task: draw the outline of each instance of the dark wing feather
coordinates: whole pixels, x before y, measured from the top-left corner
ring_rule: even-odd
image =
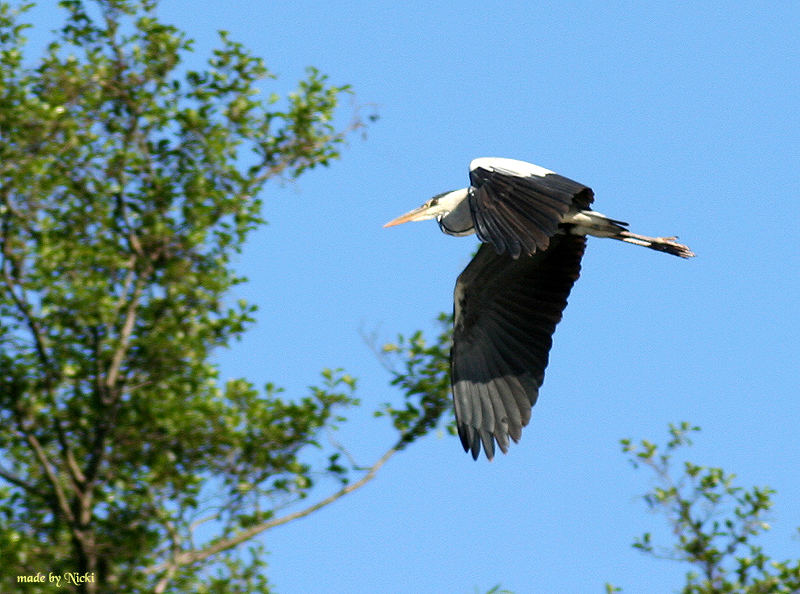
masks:
[[[587,242],[583,236],[557,235],[550,239],[550,249],[516,259],[498,253],[485,243],[457,280],[455,291],[453,348],[451,354],[451,376],[458,433],[464,449],[477,459],[482,444],[487,458],[493,459],[496,443],[503,452],[507,452],[509,435],[514,442],[520,439],[522,429],[528,422],[543,381],[554,330],[561,318],[571,289],[580,272],[580,262]]]
[[[593,191],[584,185],[554,173],[543,175],[523,175],[497,167],[477,166],[470,171],[471,188],[469,202],[476,232],[481,241],[492,244],[498,253],[507,253],[514,258],[548,248],[551,237],[556,234],[559,225],[570,208],[587,209],[593,200]]]

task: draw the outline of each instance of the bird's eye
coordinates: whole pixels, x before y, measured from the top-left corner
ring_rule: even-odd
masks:
[[[428,206],[436,206],[438,203],[438,198],[434,198],[429,201]]]

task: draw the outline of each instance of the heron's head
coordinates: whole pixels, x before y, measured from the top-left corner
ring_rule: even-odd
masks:
[[[439,220],[454,210],[468,195],[468,190],[467,188],[443,193],[433,197],[421,206],[385,224],[384,227],[388,227],[408,222],[429,220],[435,218]]]

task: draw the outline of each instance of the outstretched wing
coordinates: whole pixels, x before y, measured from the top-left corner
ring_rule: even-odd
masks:
[[[547,249],[552,236],[556,234],[559,224],[572,206],[581,209],[587,209],[593,200],[593,193],[590,188],[546,169],[522,161],[498,158],[478,158],[470,163],[470,178],[472,187],[469,197],[469,204],[477,235],[481,241],[492,244],[498,253],[507,253],[513,258]]]
[[[458,433],[464,449],[477,459],[482,443],[487,458],[493,459],[495,440],[503,452],[507,452],[509,435],[516,443],[520,438],[522,429],[528,422],[542,384],[552,342],[552,335],[566,305],[569,293],[580,272],[580,263],[586,244],[585,236],[557,235],[551,238],[549,249],[515,259],[499,254],[489,245],[482,244],[477,254],[458,278],[455,289],[453,348],[451,354],[451,377]]]

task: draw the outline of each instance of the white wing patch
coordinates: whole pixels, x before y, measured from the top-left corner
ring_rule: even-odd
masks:
[[[472,160],[470,164],[470,171],[480,168],[493,171],[502,170],[521,177],[535,176],[539,177],[543,177],[554,172],[539,166],[523,161],[507,158],[485,157]]]

